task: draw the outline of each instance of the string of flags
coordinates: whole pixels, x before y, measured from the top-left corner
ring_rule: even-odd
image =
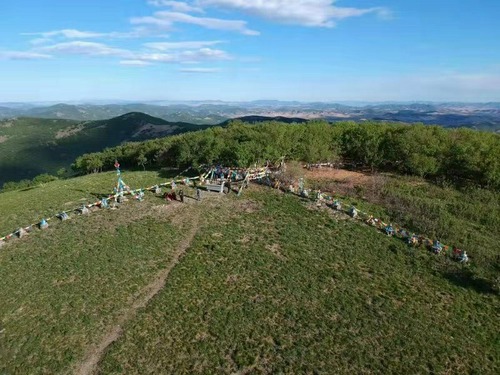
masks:
[[[129,195],[138,201],[142,201],[145,196],[145,191],[150,191],[156,194],[161,194],[161,187],[169,187],[174,191],[179,183],[187,186],[199,179],[203,184],[204,182],[219,179],[224,183],[224,180],[231,179],[237,182],[244,181],[238,193],[240,194],[243,188],[247,186],[248,182],[254,180],[264,177],[268,172],[268,167],[256,167],[247,169],[236,167],[223,167],[219,165],[208,169],[205,174],[197,177],[178,178],[192,169],[192,166],[179,173],[172,181],[158,184],[149,187],[136,189],[132,190],[123,180],[119,162],[116,160],[114,166],[116,170],[117,182],[113,189],[113,193],[91,204],[85,204],[74,209],[63,211],[51,216],[40,219],[37,223],[33,223],[27,226],[21,227],[6,235],[0,238],[0,247],[12,238],[20,238],[31,232],[36,228],[43,230],[49,227],[49,222],[53,219],[58,219],[63,222],[70,218],[70,214],[77,213],[81,215],[88,215],[93,207],[104,208],[113,208],[115,203],[121,204],[126,200],[125,196]],[[172,194],[167,196],[167,200],[172,200]]]
[[[114,208],[116,203],[122,203],[126,200],[125,196],[132,196],[135,200],[142,201],[145,195],[145,191],[150,191],[160,195],[162,187],[170,187],[174,190],[178,184],[189,186],[201,177],[194,177],[178,179],[174,179],[171,181],[150,186],[145,188],[133,189],[126,185],[121,176],[120,165],[116,161],[115,166],[118,178],[117,183],[111,194],[91,204],[84,204],[74,209],[59,212],[52,216],[41,218],[38,222],[25,226],[21,227],[6,235],[0,238],[0,248],[9,240],[13,238],[20,238],[37,228],[41,230],[48,228],[50,220],[57,219],[64,222],[70,218],[70,214],[77,213],[81,215],[86,215],[90,214],[90,209],[94,207],[103,208]]]
[[[409,245],[413,247],[424,246],[429,249],[435,254],[440,254],[449,256],[453,259],[466,264],[469,260],[467,252],[454,246],[452,247],[443,244],[437,239],[433,240],[423,235],[414,233],[391,223],[386,223],[380,219],[374,217],[374,216],[360,210],[353,205],[347,210],[342,209],[342,203],[340,199],[324,193],[319,190],[312,196],[309,190],[305,188],[303,178],[298,179],[298,188],[297,192],[299,196],[316,202],[318,208],[324,203],[329,207],[337,211],[342,212],[357,220],[361,221],[380,230],[388,236],[402,239]],[[281,182],[276,178],[274,182],[267,176],[266,184],[276,189],[282,189]],[[295,189],[292,183],[288,188],[283,190],[295,193]]]
[[[145,191],[150,191],[161,195],[161,187],[170,187],[174,192],[178,183],[188,186],[198,178],[202,184],[209,182],[218,181],[223,185],[232,181],[242,184],[238,190],[238,196],[250,181],[258,181],[276,189],[282,189],[281,183],[277,177],[272,180],[284,165],[283,161],[279,164],[279,168],[274,170],[268,164],[264,167],[255,167],[246,169],[235,167],[223,167],[219,165],[214,167],[208,168],[206,173],[198,177],[186,178],[178,178],[192,168],[190,167],[175,177],[172,181],[133,190],[123,181],[121,174],[120,165],[117,160],[114,165],[117,173],[117,182],[111,194],[91,204],[84,205],[72,210],[60,212],[50,217],[43,218],[37,223],[22,227],[7,235],[0,238],[0,247],[13,237],[20,238],[37,228],[43,230],[49,227],[48,222],[55,218],[64,221],[69,219],[69,213],[77,212],[82,215],[89,215],[91,207],[108,208],[113,208],[116,203],[120,204],[125,201],[125,196],[129,195],[139,202],[145,198]],[[311,197],[309,191],[306,187],[302,177],[298,182],[298,194],[304,198],[315,201],[318,206],[325,204],[335,210],[349,215],[354,219],[362,221],[380,230],[388,236],[397,237],[407,242],[411,246],[417,247],[423,245],[436,254],[447,254],[462,263],[467,263],[469,259],[466,251],[453,247],[450,253],[450,246],[442,244],[439,240],[432,240],[423,235],[418,235],[400,227],[388,224],[377,218],[352,206],[347,210],[342,210],[342,202],[336,197],[317,191],[315,196]],[[287,190],[295,194],[295,189],[292,183]]]

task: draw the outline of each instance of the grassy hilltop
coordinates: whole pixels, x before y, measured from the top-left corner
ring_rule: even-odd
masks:
[[[429,185],[421,179],[397,179],[388,181],[384,190],[393,197],[393,205],[411,190],[411,202],[417,207],[438,207],[441,215],[458,230],[447,234],[446,242],[459,243],[469,236],[472,265],[464,267],[422,249],[409,249],[402,241],[387,237],[368,226],[293,196],[253,185],[242,197],[206,195],[201,203],[188,198],[185,204],[166,203],[148,192],[144,202],[129,201],[117,210],[99,211],[64,222],[51,222],[50,228],[7,243],[0,251],[0,341],[0,373],[15,374],[70,373],[86,369],[89,363],[98,363],[97,370],[101,374],[178,373],[467,373],[495,374],[499,369],[498,325],[499,297],[486,279],[495,265],[480,261],[494,258],[500,250],[495,239],[498,232],[498,195],[470,194]],[[109,191],[117,177],[112,173],[101,173],[68,180],[56,181],[28,190],[0,194],[1,230],[36,221],[43,215],[90,201]],[[395,207],[367,197],[352,196],[343,198],[383,217],[395,214]],[[165,181],[154,172],[126,172],[123,177],[132,188]],[[340,182],[316,180],[310,175],[307,183],[336,190],[338,194],[347,194]],[[463,214],[474,209],[493,212],[488,218]],[[100,345],[116,333],[114,344],[100,349]],[[407,222],[418,217],[407,211]],[[149,301],[164,280],[166,285]]]

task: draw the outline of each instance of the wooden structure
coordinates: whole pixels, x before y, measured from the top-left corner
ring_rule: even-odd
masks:
[[[207,191],[210,191],[220,193],[224,193],[224,190],[225,182],[223,181],[219,183],[218,184],[215,180],[214,182],[207,182],[204,186],[206,187]]]

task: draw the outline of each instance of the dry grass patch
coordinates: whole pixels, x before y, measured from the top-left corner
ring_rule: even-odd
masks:
[[[5,121],[7,122],[0,123],[0,128],[9,128],[13,126],[13,122],[9,121]]]
[[[318,179],[325,179],[337,181],[341,183],[350,184],[362,184],[369,183],[371,179],[371,176],[360,172],[344,170],[345,169],[323,168],[315,168],[310,170],[304,170],[305,178],[313,180]]]
[[[266,245],[265,248],[269,251],[276,257],[281,260],[284,260],[285,258],[281,252],[281,248],[280,244],[276,243],[275,243],[271,245]]]
[[[236,212],[241,213],[241,212],[246,213],[253,213],[259,210],[261,206],[260,206],[258,202],[251,200],[246,199],[242,199],[234,203],[234,207]]]

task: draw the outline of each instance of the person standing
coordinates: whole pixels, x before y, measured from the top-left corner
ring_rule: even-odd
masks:
[[[179,190],[179,194],[180,202],[183,203],[184,203],[184,193],[182,189]]]
[[[201,190],[200,188],[196,188],[196,197],[198,201],[201,201]]]

